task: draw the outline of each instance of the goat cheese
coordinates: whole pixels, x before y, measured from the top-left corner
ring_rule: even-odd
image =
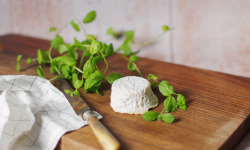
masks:
[[[115,112],[133,114],[142,114],[149,110],[151,108],[155,108],[158,104],[158,99],[152,90],[149,81],[143,78],[134,76],[127,76],[117,80],[112,84],[111,91],[111,102],[110,104],[113,109]]]

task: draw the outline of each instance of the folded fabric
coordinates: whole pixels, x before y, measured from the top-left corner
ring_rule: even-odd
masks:
[[[36,76],[14,75],[10,75],[6,76],[0,76],[0,146],[0,150],[34,150],[32,149],[50,150],[55,148],[61,136],[67,132],[78,129],[87,124],[88,123],[76,114],[64,95],[47,80]],[[99,114],[98,119],[102,118]]]

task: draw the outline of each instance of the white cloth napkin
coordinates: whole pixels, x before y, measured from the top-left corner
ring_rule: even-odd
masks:
[[[55,148],[61,136],[66,132],[78,129],[88,123],[82,119],[76,114],[64,95],[47,80],[36,76],[14,75],[8,75],[6,76],[0,76],[0,150],[39,150],[37,149],[46,150],[50,150]],[[98,119],[102,118],[99,114]]]

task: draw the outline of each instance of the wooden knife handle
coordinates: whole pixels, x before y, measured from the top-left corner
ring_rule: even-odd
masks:
[[[98,140],[101,144],[104,149],[107,150],[116,150],[120,149],[120,143],[118,141],[107,129],[95,116],[93,116],[88,119],[88,122],[92,130],[96,136]]]

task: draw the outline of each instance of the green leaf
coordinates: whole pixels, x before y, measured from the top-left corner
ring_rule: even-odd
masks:
[[[124,33],[126,38],[124,42],[125,44],[129,44],[134,43],[134,31],[130,30],[132,31],[127,31]]]
[[[37,68],[37,73],[39,77],[46,78],[44,76],[42,67],[39,65]]]
[[[114,31],[112,27],[108,28],[108,29],[106,33],[108,35],[113,35],[114,33]]]
[[[183,111],[187,109],[187,105],[181,105],[179,106],[182,111],[183,109]]]
[[[173,112],[177,110],[178,106],[177,102],[175,97],[172,96],[171,101],[172,108],[171,111]]]
[[[163,31],[166,32],[170,30],[170,29],[167,25],[163,25],[162,28]]]
[[[83,21],[83,23],[89,23],[93,21],[96,17],[96,12],[94,11],[90,11],[86,16]]]
[[[57,30],[57,28],[55,27],[50,27],[49,32],[53,32]]]
[[[65,78],[67,78],[67,80],[70,76],[69,71],[69,67],[64,65],[63,66],[62,65],[60,69]]]
[[[42,64],[46,64],[50,61],[48,51],[43,51],[45,50],[38,49],[37,53],[38,63],[40,64],[44,63]]]
[[[74,29],[78,32],[80,31],[80,28],[78,24],[77,24],[72,20],[70,23]]]
[[[93,56],[94,61],[96,64],[100,62],[102,59],[103,61],[103,57],[99,55],[98,55],[94,57]]]
[[[90,46],[90,53],[93,55],[97,53],[101,50],[102,46],[102,43],[97,41],[98,40],[92,40],[92,42]]]
[[[63,56],[59,56],[52,59],[52,65],[55,65],[59,66],[63,65],[70,66],[74,66],[76,64],[76,60],[73,58],[66,55],[61,55]]]
[[[164,102],[164,106],[166,110],[166,112],[170,112],[171,111],[173,106],[172,107],[172,102],[171,98],[172,100],[171,96],[170,96],[166,98]]]
[[[108,56],[114,55],[113,54],[114,52],[112,43],[110,43],[107,47],[106,52],[105,50],[105,55]]]
[[[57,50],[58,50],[60,45],[63,44],[64,44],[64,40],[63,39],[60,35],[55,35],[57,36],[50,41],[51,46]]]
[[[127,56],[131,54],[132,54],[131,48],[129,44],[123,44],[118,48],[118,52],[119,51],[123,50],[125,55]]]
[[[97,70],[98,71],[96,71],[86,78],[84,85],[84,91],[87,92],[94,92],[98,93],[98,90],[104,78],[104,76],[101,72]]]
[[[123,76],[119,73],[110,73],[106,78],[106,81],[107,79],[108,83],[113,84],[114,81],[122,77]]]
[[[65,90],[63,91],[67,94],[71,94],[73,92],[70,90]]]
[[[66,44],[62,44],[58,46],[58,49],[57,49],[60,54],[61,54],[68,51],[69,49],[67,45]]]
[[[174,87],[170,85],[167,81],[164,80],[160,82],[162,83],[159,84],[159,89],[162,94],[162,95],[166,96],[170,96],[174,93],[175,93],[173,88]]]
[[[22,55],[18,55],[17,58],[16,70],[19,72],[20,72],[20,61],[22,57]]]
[[[90,74],[94,73],[97,67],[96,64],[95,60],[92,58],[94,57],[90,57],[86,63],[84,64],[83,71],[83,77],[87,78]]]
[[[160,114],[157,118],[158,122],[159,121],[163,118],[162,117]]]
[[[68,50],[69,55],[76,60],[77,60],[78,56],[78,54],[76,50],[71,48],[71,49]]]
[[[152,80],[150,79],[155,80],[157,81],[158,77],[153,74],[149,74],[147,78],[148,80]]]
[[[83,53],[84,57],[88,57],[91,56],[90,52],[87,50],[86,49]]]
[[[90,40],[96,40],[97,38],[93,35],[87,35],[87,39]]]
[[[78,78],[78,74],[74,73],[73,75],[72,73],[72,85],[73,85],[75,89],[77,89],[81,88],[83,84],[83,80],[79,80]]]
[[[55,74],[53,73],[57,73],[56,72],[55,66],[51,66],[50,69],[50,73]]]
[[[32,64],[32,57],[29,57],[26,62],[28,63],[26,64]]]
[[[80,96],[80,94],[77,88],[76,90],[75,88],[74,95],[79,96]]]
[[[129,59],[129,60],[134,62],[139,61],[139,58],[135,55],[134,54],[130,56]]]
[[[144,113],[143,112],[142,117],[145,119],[143,120],[149,121],[153,121],[157,119],[160,114],[158,112],[152,111],[148,111]]]
[[[134,63],[132,62],[128,62],[127,68],[131,71],[136,71],[136,68]]]
[[[178,93],[177,98],[178,105],[186,105],[186,101],[185,97],[181,94],[179,94]]]
[[[172,114],[168,113],[164,113],[166,114],[161,114],[162,119],[164,122],[171,123],[175,120],[175,118]]]

